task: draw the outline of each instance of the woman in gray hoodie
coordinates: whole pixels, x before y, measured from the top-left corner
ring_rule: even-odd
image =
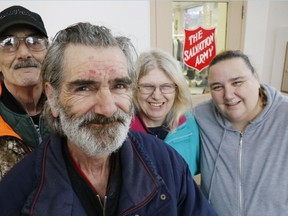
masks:
[[[193,111],[200,130],[201,142],[201,188],[217,212],[221,216],[279,216],[288,214],[288,98],[272,87],[265,84],[261,84],[256,73],[247,56],[239,51],[224,51],[216,56],[209,65],[208,71],[208,83],[212,99],[197,106]]]

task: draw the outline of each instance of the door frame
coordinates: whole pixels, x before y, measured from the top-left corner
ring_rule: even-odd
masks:
[[[173,10],[172,3],[173,0],[150,0],[150,20],[151,42],[151,47],[155,48],[159,48],[164,50],[172,54],[172,45],[171,41],[173,37],[172,36],[172,21],[173,23],[172,10]],[[228,0],[220,1],[221,2],[228,2],[227,21],[227,30],[226,45],[226,49],[232,49],[243,50],[244,44],[243,45],[245,29],[246,13],[247,4],[246,0],[237,0],[239,1]],[[219,1],[213,0],[194,0],[190,2],[217,2]]]

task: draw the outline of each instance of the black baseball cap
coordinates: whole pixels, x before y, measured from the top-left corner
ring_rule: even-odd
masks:
[[[12,6],[0,12],[0,35],[8,28],[12,26],[21,24],[25,25],[30,26],[37,30],[47,38],[48,38],[46,30],[44,24],[40,15],[29,10],[21,6]]]

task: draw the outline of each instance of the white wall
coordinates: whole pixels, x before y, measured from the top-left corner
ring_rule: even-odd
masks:
[[[248,0],[246,14],[246,23],[244,41],[244,53],[248,55],[251,61],[263,82],[264,77],[263,70],[263,61],[265,49],[266,34],[267,22],[268,16],[269,2],[265,0],[262,1],[258,0]]]
[[[288,40],[288,0],[248,0],[247,5],[247,16],[244,43],[244,52],[248,54],[258,73],[262,82],[268,83],[280,90],[281,86],[284,63],[286,44]]]
[[[285,54],[286,48],[286,44],[288,41],[288,0],[284,1],[270,2],[268,23],[267,24],[267,32],[266,30],[267,37],[266,50],[264,59],[263,64],[264,62],[264,68],[268,68],[265,72],[267,75],[267,79],[270,80],[270,84],[280,89],[281,87],[283,73]],[[270,59],[270,64],[268,63]]]
[[[7,1],[0,0],[0,11],[12,5],[20,5],[40,14],[45,24],[49,38],[55,35],[59,30],[77,22],[82,22],[87,21],[94,24],[100,25],[104,25],[112,30],[112,32],[118,35],[123,35],[131,38],[138,51],[146,50],[150,45],[150,7],[149,0],[125,0],[107,1],[103,0],[85,1],[77,0],[70,1],[66,0],[62,1],[49,1],[45,0],[39,1],[21,1],[5,0]]]

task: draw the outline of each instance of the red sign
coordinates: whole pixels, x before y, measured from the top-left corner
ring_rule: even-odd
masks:
[[[189,30],[185,29],[185,41],[184,46],[183,57],[184,63],[188,66],[200,71],[209,65],[209,64],[216,54],[215,37],[215,28],[211,29],[204,29],[200,27],[194,30]]]

